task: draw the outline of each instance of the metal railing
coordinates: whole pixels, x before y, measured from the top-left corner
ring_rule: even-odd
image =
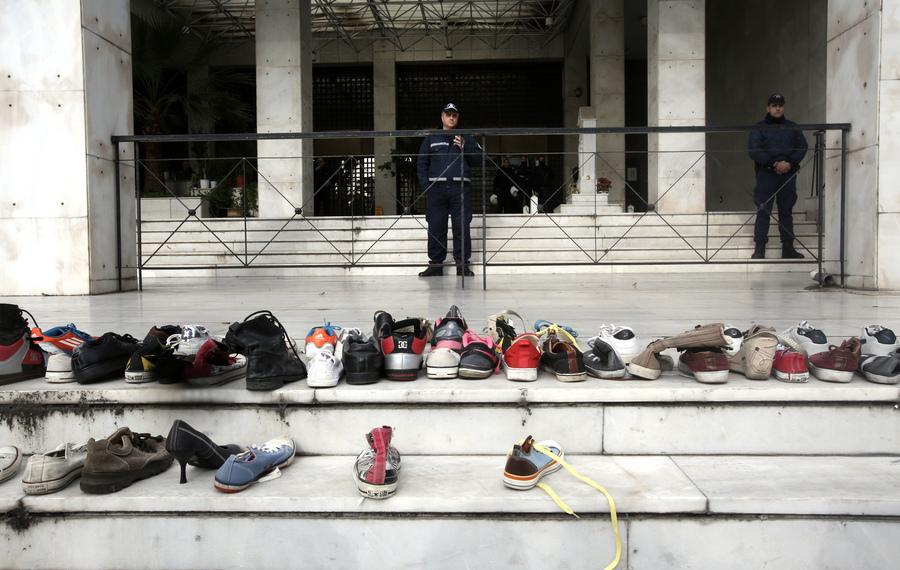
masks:
[[[243,256],[221,238],[211,224],[199,215],[202,205],[212,200],[212,191],[200,196],[200,207],[192,207],[159,178],[152,161],[142,157],[142,144],[317,139],[362,139],[424,137],[442,131],[379,131],[373,132],[263,133],[205,135],[132,135],[111,137],[116,153],[116,209],[121,213],[120,162],[134,164],[137,220],[138,287],[143,285],[142,273],[162,247],[189,221],[200,223],[243,268],[261,266],[260,257],[288,228],[291,223],[300,220],[339,255],[340,262],[263,264],[269,268],[295,267],[405,267],[422,264],[370,261],[366,259],[377,243],[388,236],[404,216],[412,213],[415,205],[424,202],[428,190],[420,187],[408,172],[407,191],[396,195],[398,215],[385,215],[391,222],[364,251],[343,252],[321,228],[322,219],[305,215],[319,188],[303,203],[295,203],[260,171],[257,161],[274,159],[258,156],[206,159],[232,161],[233,165],[225,176],[255,176],[290,204],[292,216],[266,219],[281,226],[251,255],[247,216],[243,216]],[[700,162],[726,169],[716,154],[701,148],[681,152],[697,154],[696,160],[666,189],[659,188],[657,200],[649,201],[629,181],[620,168],[613,167],[617,153],[599,152],[592,155],[603,170],[617,177],[629,202],[639,206],[624,231],[613,239],[610,247],[599,247],[596,228],[593,252],[580,244],[572,228],[563,227],[554,214],[534,208],[498,247],[489,251],[487,244],[488,216],[492,208],[488,200],[487,183],[489,174],[499,168],[495,154],[486,154],[479,172],[475,172],[471,195],[474,210],[481,215],[481,267],[526,264],[509,261],[496,261],[497,255],[515,241],[533,218],[541,215],[583,254],[582,260],[572,261],[548,261],[543,265],[624,265],[647,264],[746,263],[746,260],[724,259],[719,255],[740,230],[755,219],[757,212],[749,211],[746,221],[717,247],[709,247],[709,211],[705,211],[707,218],[706,246],[701,250],[666,219],[669,215],[658,211],[656,205],[692,167]],[[844,213],[846,209],[846,164],[848,124],[809,124],[771,127],[749,126],[708,127],[633,127],[536,129],[458,129],[453,133],[480,138],[482,149],[488,136],[596,135],[745,133],[770,130],[813,131],[816,142],[799,170],[812,169],[812,195],[818,197],[817,246],[815,255],[801,242],[800,247],[811,255],[811,262],[818,263],[818,273],[822,273],[822,246],[825,185],[825,156],[828,151],[839,152],[841,165],[839,222],[840,242],[839,260],[841,284],[844,278]],[[608,256],[648,215],[657,218],[697,255],[689,260],[613,260]],[[141,190],[143,180],[153,180],[184,207],[184,218],[154,252],[144,258],[142,237]],[[373,180],[353,179],[352,173],[360,161],[359,156],[341,157],[341,168],[330,177],[350,201],[349,216],[344,209],[339,212],[350,220],[351,230],[357,230],[356,220],[370,213],[366,204],[372,204]],[[570,185],[579,182],[574,172],[555,183],[543,200],[563,202]],[[829,149],[825,146],[826,131],[840,131],[841,147]],[[152,269],[211,269],[220,265],[156,266]],[[121,290],[122,252],[121,227],[117,227],[119,285]],[[133,144],[133,159],[121,159],[120,144]],[[569,153],[577,156],[576,165],[580,170],[589,162],[585,153]],[[416,154],[395,154],[394,161],[414,161]],[[240,187],[243,206],[247,207],[247,186]],[[486,271],[482,271],[483,283],[486,288]],[[422,219],[412,216],[423,229]],[[194,160],[188,157],[167,160]],[[461,184],[461,193],[470,191]],[[360,215],[354,204],[365,211]],[[480,197],[480,206],[473,202]]]

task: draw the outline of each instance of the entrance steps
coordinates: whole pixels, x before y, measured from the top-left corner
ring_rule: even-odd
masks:
[[[110,495],[82,495],[76,483],[58,494],[26,497],[16,479],[0,485],[0,512],[7,513],[0,537],[4,567],[52,568],[231,567],[474,567],[604,567],[616,553],[605,496],[562,470],[543,479],[581,519],[563,513],[543,490],[513,491],[501,484],[507,450],[526,435],[558,440],[575,470],[606,488],[616,502],[622,546],[621,568],[702,567],[891,567],[900,553],[900,386],[871,384],[856,376],[850,384],[757,382],[732,373],[727,384],[710,387],[670,372],[653,382],[588,379],[585,383],[563,384],[543,371],[535,383],[513,383],[500,374],[482,381],[420,379],[407,383],[383,381],[373,385],[310,389],[301,381],[272,392],[247,392],[241,380],[203,391],[178,385],[128,384],[122,379],[90,386],[48,384],[42,379],[18,383],[0,390],[0,442],[16,442],[27,453],[47,451],[63,441],[106,437],[119,427],[165,435],[176,417],[206,432],[218,443],[256,443],[285,433],[296,440],[298,457],[280,478],[228,495],[213,489],[213,472],[189,468],[187,485],[179,485],[177,462],[167,472]],[[403,466],[398,494],[385,501],[361,500],[350,473],[367,431],[383,424],[394,424]]]
[[[489,215],[472,219],[472,264],[478,266],[487,261],[489,274],[610,273],[627,267],[629,272],[653,272],[696,271],[699,266],[711,272],[776,272],[810,270],[818,247],[816,224],[796,215],[797,248],[806,254],[806,260],[779,260],[777,224],[773,223],[769,257],[765,262],[751,261],[754,212],[689,214],[623,213],[583,213]],[[352,218],[300,218],[289,220],[250,218],[183,219],[144,221],[141,225],[141,248],[145,277],[233,276],[248,275],[270,276],[295,275],[304,268],[315,268],[317,275],[414,275],[427,260],[427,224],[423,216],[373,216]]]

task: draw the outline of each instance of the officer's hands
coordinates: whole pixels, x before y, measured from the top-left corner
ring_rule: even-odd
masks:
[[[490,198],[490,203],[495,206],[498,204],[498,198],[496,194],[492,194]]]
[[[517,187],[513,186],[510,190],[510,192],[513,197],[517,197],[519,193],[519,189]]]
[[[454,139],[454,144],[461,148],[464,146],[464,141],[462,137],[463,136],[457,135]]]

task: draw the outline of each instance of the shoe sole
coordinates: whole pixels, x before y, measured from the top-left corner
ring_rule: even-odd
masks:
[[[380,372],[357,372],[353,373],[349,372],[345,372],[345,379],[347,384],[352,385],[362,385],[375,383],[379,381],[380,377]]]
[[[445,367],[426,366],[427,377],[433,379],[452,379],[457,377],[459,372],[459,366]]]
[[[458,375],[460,378],[471,379],[485,379],[490,377],[493,372],[493,369],[485,371],[481,369],[464,367],[460,365]]]
[[[287,457],[285,461],[268,469],[257,476],[249,483],[237,485],[231,485],[215,480],[214,487],[219,490],[228,493],[233,493],[241,491],[245,489],[263,477],[274,471],[275,468],[283,469],[289,466],[293,461],[296,455],[292,454]]]
[[[690,369],[688,365],[679,360],[678,365],[678,370],[683,373],[693,377],[699,382],[706,384],[719,384],[726,383],[728,379],[729,371],[728,369],[724,370],[696,372]]]
[[[840,371],[815,367],[817,366],[811,364],[809,367],[811,373],[815,375],[819,380],[840,383],[847,383],[851,382],[854,374],[852,371]]]
[[[246,389],[250,391],[270,391],[280,389],[286,382],[298,380],[297,378],[286,379],[290,377],[280,376],[274,376],[276,377],[271,377],[255,379],[247,378],[246,381]]]
[[[120,360],[119,362],[111,361],[98,363],[84,368],[78,371],[74,371],[76,381],[80,384],[88,384],[116,377],[120,377],[124,372],[126,364]]]
[[[505,372],[508,380],[513,381],[536,381],[538,377],[538,368],[515,368],[504,365]]]
[[[528,490],[534,488],[540,479],[559,470],[563,466],[559,462],[554,460],[546,466],[540,471],[533,475],[528,477],[523,477],[510,474],[504,471],[503,478],[503,482],[508,487],[517,490]],[[564,454],[561,449],[558,455],[560,459],[564,459]]]
[[[47,481],[35,482],[27,482],[23,479],[22,484],[23,490],[26,494],[33,495],[37,495],[53,493],[61,490],[66,487],[74,480],[81,476],[83,468],[82,466],[56,479]]]
[[[225,372],[221,374],[212,376],[191,378],[187,379],[187,384],[198,387],[208,387],[221,385],[231,381],[236,380],[246,375],[246,367],[239,369]]]
[[[626,364],[626,368],[629,374],[645,379],[652,380],[659,379],[662,370],[649,368],[638,365],[633,362]]]
[[[379,500],[388,498],[394,495],[399,484],[399,480],[396,482],[388,484],[373,484],[360,479],[354,475],[354,479],[358,488],[360,495],[366,498],[377,499]]]
[[[783,372],[773,367],[773,372],[776,379],[783,382],[792,383],[801,383],[808,382],[809,378],[809,372],[789,373]]]
[[[874,383],[885,384],[891,384],[891,385],[900,383],[900,375],[890,376],[880,375],[872,373],[864,372],[863,373],[864,378],[869,381]]]
[[[556,372],[554,368],[542,363],[540,366],[542,370],[555,374],[556,377],[559,381],[568,383],[575,382],[586,381],[586,372],[568,373],[562,373]]]
[[[417,379],[419,371],[422,368],[423,356],[411,353],[400,353],[396,354],[385,355],[385,375],[389,380],[402,381],[411,381]]]
[[[45,378],[48,383],[68,383],[75,382],[76,380],[74,373],[70,371],[54,372],[49,371],[45,374]]]
[[[127,383],[144,383],[151,382],[156,380],[155,371],[149,371],[133,372],[125,371],[125,378]]]
[[[336,379],[334,378],[310,378],[308,375],[307,380],[306,378],[308,387],[313,388],[326,388],[335,387],[339,384],[340,377]]]
[[[175,459],[170,457],[149,464],[138,471],[125,473],[110,473],[90,471],[85,468],[82,472],[82,478],[80,484],[81,491],[92,494],[107,494],[117,492],[126,487],[130,486],[133,482],[145,479],[159,474],[167,470]]]
[[[612,379],[621,378],[625,377],[626,373],[626,369],[624,368],[617,370],[613,370],[611,371],[592,368],[586,365],[586,373],[594,377],[604,379]]]

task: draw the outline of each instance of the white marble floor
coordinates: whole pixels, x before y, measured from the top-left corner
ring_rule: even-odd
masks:
[[[683,273],[536,276],[488,276],[487,290],[482,288],[482,275],[465,280],[465,289],[457,276],[427,279],[390,276],[339,278],[335,277],[176,279],[145,282],[145,290],[85,297],[5,297],[1,301],[17,304],[31,312],[43,328],[72,323],[95,336],[107,331],[132,334],[140,340],[153,325],[199,323],[220,334],[229,324],[261,309],[272,310],[293,337],[302,338],[312,326],[324,322],[371,331],[373,313],[381,308],[396,317],[423,316],[435,321],[454,304],[459,305],[471,328],[480,332],[488,315],[508,307],[532,322],[542,318],[578,329],[582,346],[604,322],[633,326],[640,341],[649,342],[661,336],[676,334],[702,323],[725,322],[744,330],[755,322],[783,330],[805,319],[837,342],[859,333],[862,325],[878,323],[900,332],[900,293],[818,289],[807,273]]]

